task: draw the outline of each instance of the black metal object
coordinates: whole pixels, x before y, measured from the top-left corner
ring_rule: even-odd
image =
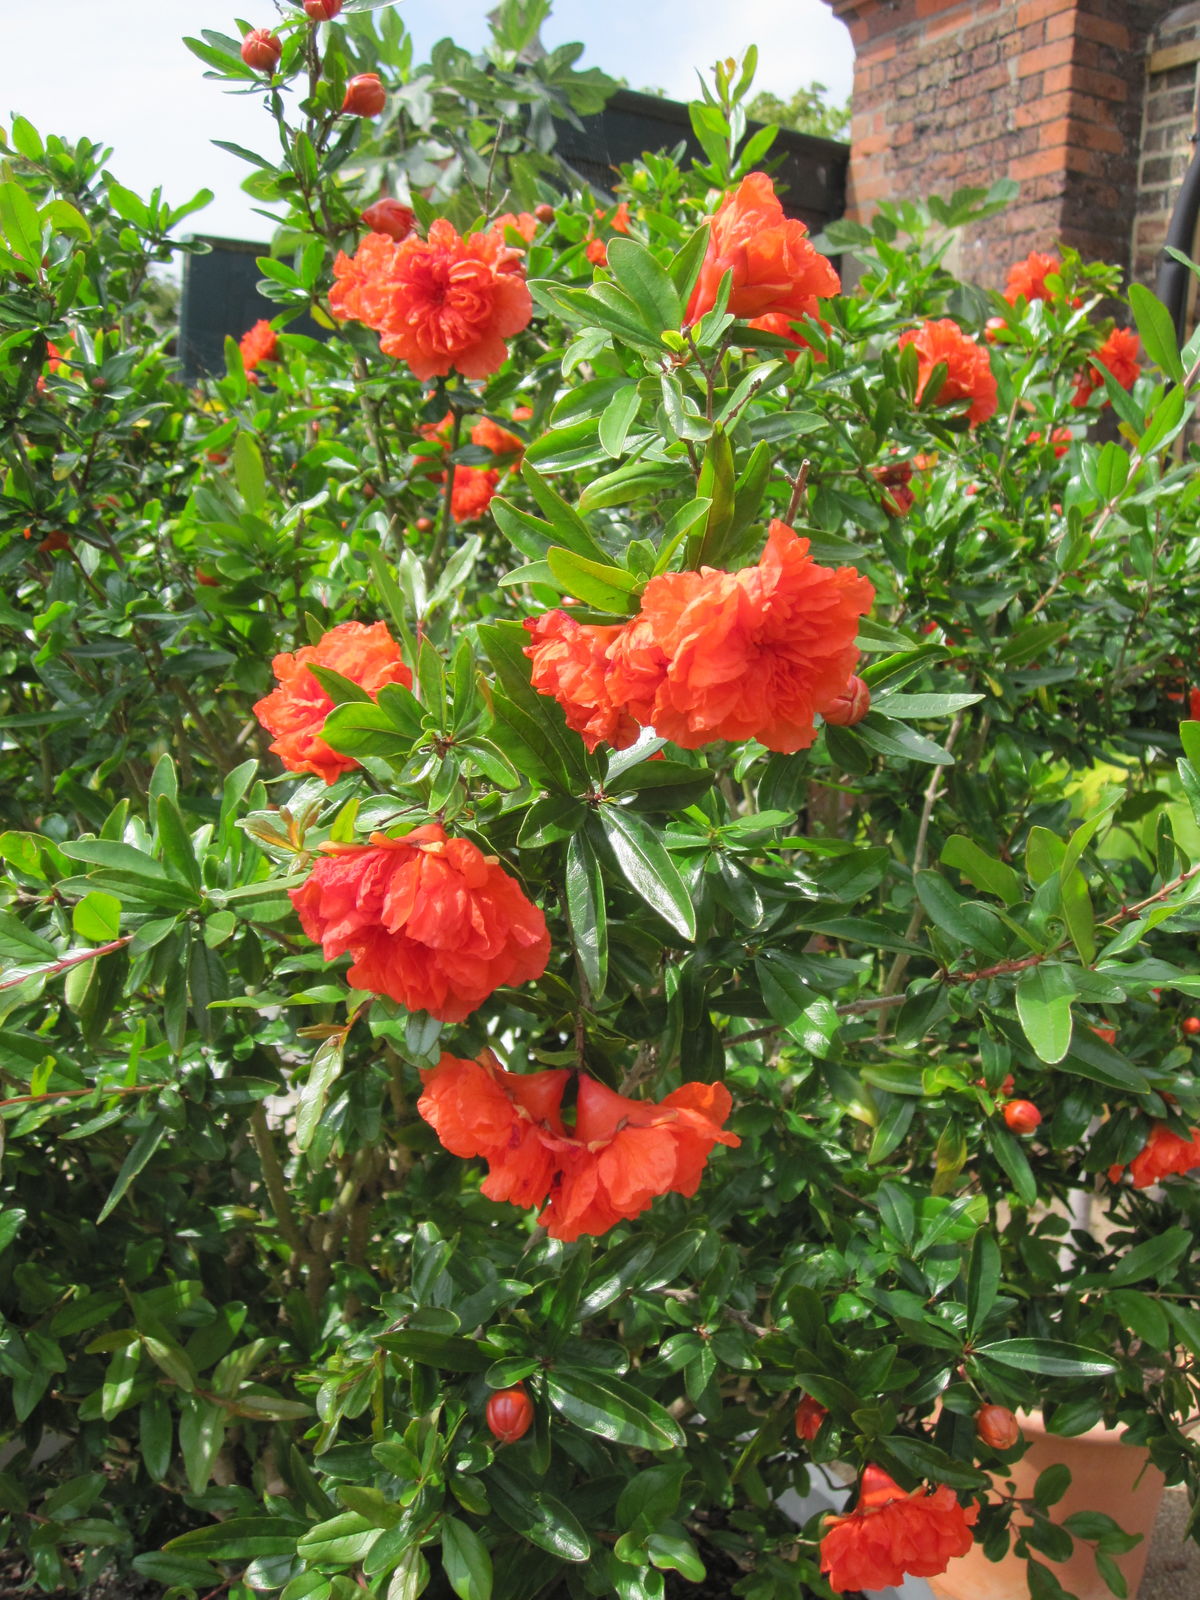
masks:
[[[227,335],[236,341],[260,319],[271,319],[281,308],[261,295],[257,287],[263,276],[255,258],[271,254],[267,244],[200,235],[196,238],[210,247],[206,254],[189,254],[185,259],[180,306],[179,353],[188,382],[202,375],[225,373],[224,341]],[[325,340],[330,334],[306,315],[287,325],[289,330]]]
[[[197,236],[210,247],[207,253],[186,256],[181,299],[179,349],[186,379],[225,371],[224,338],[238,339],[260,318],[271,318],[280,308],[259,294],[257,286],[262,276],[255,257],[270,254],[268,245],[208,236]],[[705,161],[704,149],[692,131],[685,104],[627,90],[618,90],[600,113],[582,118],[582,130],[561,124],[556,153],[597,191],[610,192],[618,168],[649,151],[671,150],[682,142],[688,155]],[[781,128],[769,153],[785,212],[806,222],[814,233],[843,214],[849,146]],[[329,333],[305,316],[289,324],[289,330],[324,339]]]
[[[1168,229],[1166,245],[1190,256],[1194,246],[1197,222],[1200,217],[1200,143],[1193,134],[1194,152],[1180,189]],[[1167,254],[1164,248],[1156,285],[1157,296],[1168,309],[1173,319],[1177,340],[1181,346],[1187,336],[1185,326],[1188,290],[1192,275],[1187,266]]]
[[[705,151],[693,132],[685,104],[621,88],[611,98],[601,112],[582,118],[583,131],[561,126],[556,151],[593,187],[610,192],[618,166],[636,160],[646,151],[670,150],[682,142],[689,156],[705,162]],[[780,129],[766,159],[772,166],[782,157],[774,175],[786,213],[804,220],[814,232],[844,214],[849,145],[784,129]],[[750,123],[751,131],[762,124]]]

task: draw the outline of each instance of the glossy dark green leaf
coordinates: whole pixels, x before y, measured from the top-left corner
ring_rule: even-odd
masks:
[[[608,963],[608,926],[601,863],[586,833],[577,830],[569,840],[565,868],[565,888],[567,913],[577,957],[593,998],[602,998],[607,983]]]
[[[493,1507],[504,1522],[528,1541],[564,1561],[575,1562],[587,1561],[593,1553],[591,1543],[580,1522],[571,1510],[537,1482],[520,1473],[504,1461],[496,1460],[483,1478]]]
[[[1107,1376],[1117,1371],[1117,1363],[1104,1354],[1084,1346],[1058,1340],[1035,1338],[1013,1338],[975,1346],[976,1354],[1019,1370],[1032,1371],[1044,1376],[1068,1378],[1082,1378]]]
[[[557,1366],[546,1374],[546,1393],[552,1405],[573,1424],[612,1442],[653,1451],[682,1447],[686,1441],[683,1431],[670,1412],[643,1392],[605,1372],[594,1372]]]
[[[600,819],[610,848],[629,886],[675,930],[689,940],[696,936],[696,920],[689,893],[677,868],[660,840],[658,833],[640,818],[615,805],[604,805],[600,811]]]
[[[441,1539],[444,1571],[451,1587],[460,1600],[490,1600],[493,1584],[493,1568],[489,1550],[475,1530],[456,1517],[444,1516],[441,1523]]]

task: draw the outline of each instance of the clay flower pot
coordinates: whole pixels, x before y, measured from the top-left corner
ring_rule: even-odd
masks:
[[[1030,1446],[1021,1460],[995,1477],[999,1484],[1013,1479],[1018,1497],[1031,1498],[1038,1474],[1058,1462],[1071,1469],[1071,1485],[1050,1513],[1057,1523],[1076,1511],[1088,1510],[1108,1513],[1125,1532],[1143,1534],[1143,1539],[1131,1552],[1115,1558],[1125,1577],[1130,1600],[1135,1600],[1149,1551],[1150,1538],[1164,1490],[1164,1480],[1142,1447],[1121,1445],[1122,1431],[1100,1425],[1077,1437],[1063,1438],[1046,1434],[1041,1418],[1022,1413],[1019,1421]],[[944,1600],[1029,1600],[1026,1561],[1011,1552],[999,1563],[990,1562],[977,1544],[966,1556],[953,1560],[945,1574],[927,1580],[935,1595]],[[1035,1558],[1049,1567],[1067,1591],[1082,1600],[1112,1600],[1111,1591],[1096,1570],[1093,1545],[1078,1540],[1070,1560],[1057,1564],[1038,1551]]]

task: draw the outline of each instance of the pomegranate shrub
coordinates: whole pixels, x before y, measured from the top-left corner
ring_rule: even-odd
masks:
[[[0,190],[0,391],[6,447],[0,506],[1,863],[0,1516],[34,1590],[85,1585],[112,1562],[187,1596],[663,1600],[715,1575],[747,1600],[871,1589],[1015,1545],[1039,1600],[1063,1595],[1054,1565],[1083,1540],[1118,1595],[1128,1536],[1099,1511],[1056,1518],[1061,1470],[1018,1499],[1005,1481],[1029,1409],[1063,1437],[1109,1422],[1194,1493],[1200,1283],[1193,1260],[1200,1108],[1195,1069],[1200,826],[1199,485],[1189,433],[1200,358],[1150,293],[1065,250],[1013,262],[1004,295],[959,282],[941,264],[955,228],[1012,198],[1004,184],[809,233],[771,177],[772,132],[745,126],[754,61],[720,64],[690,116],[704,159],[649,153],[591,194],[553,153],[557,125],[600,109],[612,85],[565,47],[525,61],[543,7],[505,0],[481,57],[442,41],[421,66],[395,9],[306,0],[263,27],[190,41],[203,65],[278,121],[278,164],[253,157],[245,187],[278,225],[260,266],[271,315],[229,331],[224,372],[184,384],[155,265],[186,249],[171,234],[190,211],[122,188],[98,147],[11,124]],[[843,1514],[798,1525],[785,1508],[833,1463],[851,1490]]]

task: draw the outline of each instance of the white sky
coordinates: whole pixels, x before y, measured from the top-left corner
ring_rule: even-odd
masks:
[[[0,116],[22,113],[42,132],[74,139],[84,135],[115,148],[109,167],[120,182],[144,195],[159,183],[175,205],[205,186],[215,191],[214,203],[185,222],[184,229],[233,237],[266,238],[269,225],[257,216],[238,185],[250,168],[208,141],[218,137],[269,153],[273,130],[257,96],[231,96],[203,76],[205,68],[180,42],[207,27],[237,37],[236,15],[256,26],[272,25],[278,10],[267,0],[0,0]],[[819,79],[841,98],[849,93],[853,57],[848,33],[819,0],[559,0],[541,35],[548,47],[580,39],[586,47],[580,66],[595,65],[639,88],[662,87],[672,98],[689,99],[695,93],[695,70],[758,43],[761,58],[756,87],[789,96],[800,84]],[[488,35],[484,16],[495,0],[401,0],[401,14],[414,36],[418,60],[427,59],[429,45],[447,33],[467,48],[477,48]]]

